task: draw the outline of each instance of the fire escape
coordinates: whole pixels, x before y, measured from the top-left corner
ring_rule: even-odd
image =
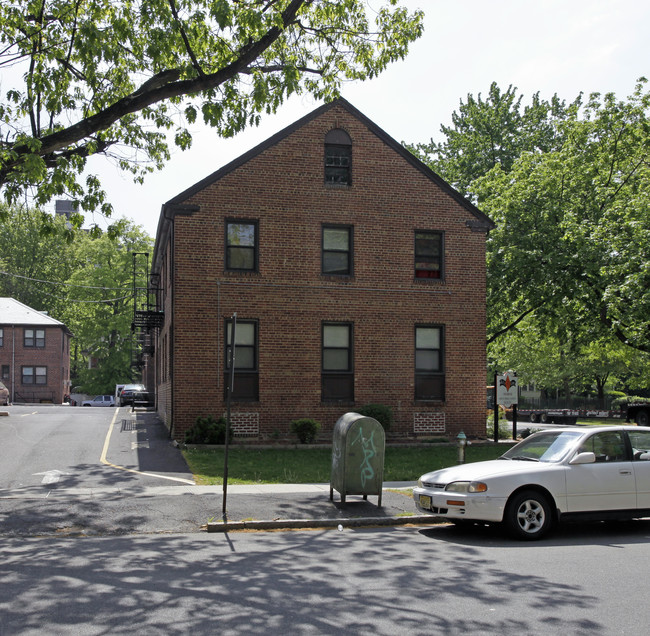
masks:
[[[157,304],[160,297],[158,286],[159,280],[149,275],[149,253],[139,253],[133,252],[133,288],[134,308],[133,321],[131,327],[133,333],[131,355],[131,366],[133,375],[143,379],[145,367],[152,365],[155,349],[154,345],[156,332],[164,323],[164,314]],[[146,287],[138,286],[138,281],[146,281]]]

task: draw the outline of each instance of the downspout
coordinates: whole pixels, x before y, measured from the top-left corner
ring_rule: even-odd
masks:
[[[11,383],[11,401],[13,405],[15,398],[15,376],[16,372],[15,365],[15,325],[12,325],[12,348]]]
[[[174,360],[175,338],[174,336],[175,322],[175,243],[174,239],[175,233],[175,226],[172,215],[170,222],[170,226],[169,248],[170,252],[169,265],[169,272],[171,287],[171,313],[168,334],[168,352],[169,356],[168,365],[168,374],[171,387],[169,405],[170,403],[171,419],[169,430],[169,435],[170,439],[174,439],[175,416],[174,400],[175,392],[174,371],[175,371]]]

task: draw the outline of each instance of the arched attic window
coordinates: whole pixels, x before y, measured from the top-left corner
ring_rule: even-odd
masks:
[[[343,130],[338,128],[329,131],[325,137],[325,183],[333,185],[351,185],[351,158],[352,142],[350,136]]]

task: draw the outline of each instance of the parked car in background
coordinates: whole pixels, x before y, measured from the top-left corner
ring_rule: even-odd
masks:
[[[149,402],[149,395],[144,385],[142,384],[126,384],[123,388],[120,394],[120,405],[123,406],[128,405],[132,406],[136,403],[141,402]]]
[[[99,395],[90,400],[86,400],[82,402],[82,406],[87,407],[95,406],[102,407],[115,407],[115,401],[113,395]]]
[[[650,516],[650,427],[626,426],[597,426],[582,428],[558,428],[534,433],[495,460],[464,464],[431,472],[422,476],[413,492],[416,507],[421,511],[454,523],[487,522],[502,523],[516,538],[530,540],[542,538],[558,521],[629,519]]]
[[[10,394],[8,389],[4,383],[0,382],[0,405],[8,406],[9,402],[9,394]]]

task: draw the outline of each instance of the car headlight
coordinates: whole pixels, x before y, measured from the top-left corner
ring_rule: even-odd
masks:
[[[471,493],[486,492],[488,489],[487,484],[480,482],[459,481],[450,483],[445,487],[445,490],[450,492],[467,493]]]

